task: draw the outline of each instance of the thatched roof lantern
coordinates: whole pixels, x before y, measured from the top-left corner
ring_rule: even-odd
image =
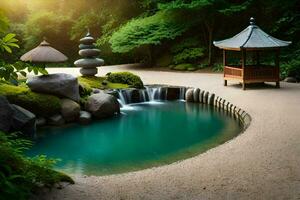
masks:
[[[58,63],[67,61],[68,59],[65,55],[52,47],[50,45],[48,42],[44,40],[44,41],[40,43],[40,45],[21,56],[20,60],[27,62],[42,63]]]

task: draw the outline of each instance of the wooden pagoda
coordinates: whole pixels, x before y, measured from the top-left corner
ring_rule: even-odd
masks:
[[[214,41],[214,45],[219,48],[223,50],[224,79],[224,86],[227,86],[227,80],[234,80],[239,81],[242,85],[243,90],[245,90],[245,84],[250,83],[275,82],[277,87],[280,87],[279,83],[280,79],[279,72],[279,60],[280,48],[287,46],[292,43],[289,41],[283,41],[275,38],[269,35],[263,31],[255,24],[255,19],[250,17],[250,25],[240,33],[228,39],[220,41]],[[275,56],[275,65],[264,65],[260,63],[260,55],[262,51],[269,51],[274,52]],[[227,61],[227,51],[239,51],[241,56],[240,64],[236,65],[230,65]],[[247,54],[251,52],[254,56],[255,62],[248,66],[247,59]]]

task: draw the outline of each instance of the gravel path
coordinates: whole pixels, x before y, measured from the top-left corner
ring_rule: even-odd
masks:
[[[250,126],[244,133],[232,140],[195,157],[165,166],[124,174],[99,177],[95,176],[87,177],[74,176],[76,184],[60,190],[55,189],[39,196],[38,199],[81,199],[121,199],[221,199],[300,199],[300,84],[281,83],[281,89],[276,89],[272,87],[254,88],[242,91],[239,85],[233,85],[230,81],[228,87],[223,87],[222,74],[168,72],[152,71],[121,66],[101,67],[99,71],[101,76],[110,71],[124,71],[129,70],[141,76],[146,84],[166,84],[198,87],[215,93],[247,111],[252,117],[252,122]],[[68,69],[49,69],[50,73],[55,72],[65,72],[78,75],[78,69],[70,68]]]

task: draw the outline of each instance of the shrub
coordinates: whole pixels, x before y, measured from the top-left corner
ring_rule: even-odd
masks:
[[[293,59],[290,61],[282,64],[281,67],[281,78],[285,78],[289,76],[294,77],[298,80],[300,80],[300,57]]]
[[[23,155],[23,151],[27,149],[31,146],[31,142],[27,140],[17,138],[15,134],[8,136],[0,131],[0,187],[1,199],[28,199],[31,193],[39,187],[43,186],[48,187],[52,187],[56,183],[61,182],[65,182],[74,183],[74,181],[68,176],[60,172],[55,171],[50,168],[55,164],[56,160],[51,159],[47,159],[46,156],[38,156],[34,158],[28,158]]]
[[[200,44],[200,40],[196,37],[188,37],[190,38],[185,38],[179,42],[173,45],[171,49],[172,53],[177,53],[181,52],[186,49],[189,48],[194,47],[198,47]]]
[[[139,76],[136,75],[132,73],[128,72],[115,72],[117,73],[113,73],[107,74],[107,80],[113,83],[118,83],[127,84],[132,87],[137,88],[144,88],[143,83]]]
[[[195,67],[191,67],[186,69],[188,70],[186,71],[196,71],[198,69]]]
[[[58,97],[51,95],[43,94],[32,92],[29,88],[22,86],[16,86],[5,84],[1,84],[0,82],[0,95],[6,96],[10,103],[19,105],[20,106],[30,111],[38,116],[50,117],[51,116],[60,112],[61,108],[61,105],[60,100]]]
[[[184,64],[180,64],[175,66],[173,69],[176,70],[184,71],[190,69],[195,68],[193,64],[185,63]]]
[[[185,49],[181,52],[177,54],[173,57],[173,62],[176,64],[186,62],[194,62],[195,60],[204,56],[204,48],[187,48],[189,49]]]
[[[190,38],[184,39],[172,46],[171,51],[173,54],[173,61],[175,64],[188,63],[192,63],[196,61],[198,59],[204,56],[205,49],[203,47],[199,47],[200,45],[200,40],[196,37],[192,37]]]
[[[215,72],[223,72],[224,68],[223,70],[223,65],[219,63],[215,63],[213,66],[212,70]]]

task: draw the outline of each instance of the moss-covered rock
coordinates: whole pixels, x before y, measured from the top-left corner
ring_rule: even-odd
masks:
[[[61,105],[60,100],[58,97],[51,95],[43,94],[32,92],[29,88],[22,86],[16,86],[5,84],[0,84],[0,95],[7,97],[7,98],[10,103],[18,105],[30,111],[35,114],[35,115],[40,116],[48,117],[53,115],[59,113],[61,109]]]

